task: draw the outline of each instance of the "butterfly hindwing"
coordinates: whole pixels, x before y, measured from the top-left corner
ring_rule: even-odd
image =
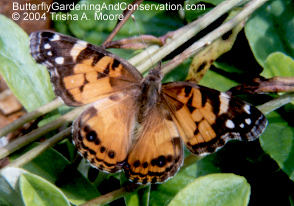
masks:
[[[212,153],[223,146],[228,140],[235,139],[247,141],[255,140],[263,131],[267,123],[265,116],[257,109],[249,104],[242,101],[227,94],[191,83],[185,82],[174,82],[163,85],[162,90],[164,96],[176,120],[181,136],[189,150],[195,154],[203,154]]]
[[[114,92],[119,91],[128,87],[134,82],[138,82],[142,77],[135,67],[130,64],[125,60],[109,52],[102,48],[72,37],[63,35],[55,32],[43,31],[32,33],[30,39],[31,43],[30,47],[33,58],[38,62],[46,66],[51,74],[51,81],[54,87],[55,93],[58,96],[69,106],[78,106],[90,103],[109,95]]]
[[[132,139],[135,122],[135,113],[134,108],[135,104],[134,97],[128,93],[121,92],[99,100],[88,107],[75,121],[73,125],[73,141],[81,154],[95,167],[103,171],[110,172],[116,172],[121,170],[130,148]]]
[[[126,176],[134,182],[142,184],[150,183],[163,182],[176,174],[183,162],[183,155],[182,142],[176,127],[169,112],[162,103],[151,110],[148,116],[142,124],[137,133],[137,140],[133,145],[127,159],[125,167]]]

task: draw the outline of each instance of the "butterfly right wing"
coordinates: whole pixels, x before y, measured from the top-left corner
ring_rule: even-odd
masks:
[[[137,132],[137,139],[134,143],[131,148],[124,167],[126,176],[132,181],[139,184],[154,183],[162,183],[175,175],[183,163],[183,147],[180,135],[170,113],[166,108],[162,100],[161,103],[151,109],[147,117],[143,121],[141,126]]]
[[[121,92],[99,100],[91,105],[74,121],[73,128],[73,141],[79,152],[83,156],[88,159],[91,165],[105,172],[116,172],[121,170],[123,166],[132,142],[132,135],[135,124],[135,97],[131,93],[137,89],[131,89],[127,92]]]
[[[30,47],[33,58],[38,62],[46,66],[50,73],[52,83],[54,87],[55,93],[58,96],[69,106],[79,106],[93,102],[119,91],[126,89],[134,83],[140,81],[142,79],[142,75],[137,70],[137,69],[125,60],[109,52],[102,48],[72,37],[49,31],[39,31],[31,34],[30,39]]]
[[[193,153],[199,155],[212,153],[225,145],[227,141],[234,139],[246,141],[251,141],[256,139],[264,130],[267,124],[267,119],[258,109],[251,105],[227,94],[191,83],[187,82],[171,82],[163,85],[162,92],[170,109],[171,110],[181,136],[189,150]]]

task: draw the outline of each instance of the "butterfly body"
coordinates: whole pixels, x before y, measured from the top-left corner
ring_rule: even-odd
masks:
[[[48,31],[41,31],[31,34],[31,54],[38,62],[46,66],[50,72],[53,86],[56,94],[69,106],[90,105],[73,123],[73,141],[79,152],[95,167],[104,172],[117,172],[124,169],[127,177],[132,181],[143,184],[163,182],[175,175],[183,163],[183,142],[191,152],[198,155],[210,154],[224,146],[227,141],[234,139],[248,141],[255,140],[263,131],[267,123],[266,119],[260,111],[251,105],[227,94],[188,82],[174,82],[161,84],[160,65],[149,72],[145,78],[130,64],[125,60],[101,48],[71,37]]]

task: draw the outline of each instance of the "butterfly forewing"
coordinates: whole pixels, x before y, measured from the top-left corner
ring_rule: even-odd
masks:
[[[212,153],[223,146],[229,139],[237,139],[247,141],[255,140],[263,131],[267,123],[265,116],[257,109],[249,104],[221,92],[191,83],[185,82],[175,82],[163,85],[162,92],[174,116],[178,123],[179,130],[184,141],[191,152],[195,154],[203,154]]]
[[[140,73],[130,64],[126,61],[115,55],[101,48],[80,40],[54,32],[43,31],[32,33],[30,39],[31,43],[30,47],[32,55],[38,63],[45,65],[49,70],[56,95],[60,97],[68,106],[78,106],[90,103],[116,92],[128,88],[134,82],[138,82],[142,77]]]

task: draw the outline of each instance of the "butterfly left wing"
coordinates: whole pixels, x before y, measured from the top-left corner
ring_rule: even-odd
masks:
[[[125,90],[134,83],[138,83],[142,78],[142,76],[135,67],[123,59],[109,52],[102,48],[72,37],[49,31],[39,31],[31,34],[30,39],[30,48],[33,58],[39,63],[43,64],[49,70],[55,94],[61,98],[67,106],[79,106],[93,102],[110,95],[119,91]]]
[[[200,155],[214,152],[225,145],[228,140],[235,139],[249,141],[254,140],[262,133],[266,126],[267,122],[266,118],[258,109],[253,106],[227,94],[191,83],[185,82],[173,82],[162,85],[162,92],[170,109],[173,116],[176,120],[177,126],[183,140],[188,148],[192,153]]]
[[[136,91],[136,88],[132,88],[127,92],[121,92],[99,100],[91,105],[82,113],[78,117],[74,122],[73,127],[73,141],[79,152],[83,156],[88,159],[91,165],[105,172],[109,172],[113,173],[121,170],[123,166],[131,145],[135,121],[135,95],[131,93]]]
[[[139,184],[154,183],[159,183],[165,181],[176,174],[183,162],[183,153],[182,142],[181,140],[175,124],[172,119],[171,115],[163,103],[160,104],[151,110],[147,118],[143,122],[137,133],[137,141],[134,142],[127,159],[124,169],[127,177],[132,181]]]

